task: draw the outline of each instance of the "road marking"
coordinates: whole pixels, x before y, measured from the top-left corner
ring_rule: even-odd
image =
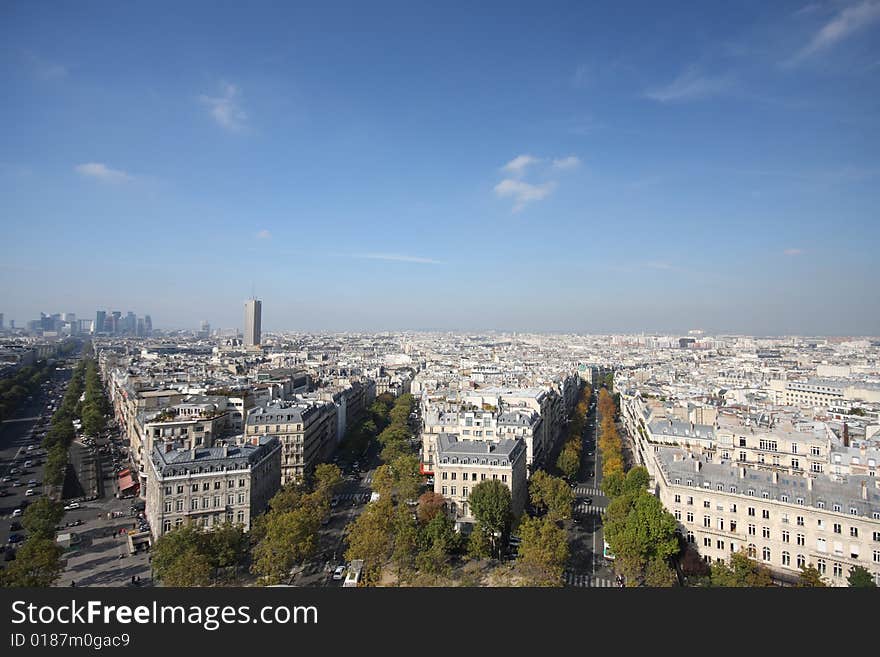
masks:
[[[576,573],[569,571],[565,571],[563,575],[563,580],[566,586],[584,588],[588,587],[593,588],[608,588],[615,587],[616,583],[612,580],[602,578],[598,578],[585,573]]]
[[[5,420],[1,423],[5,424],[16,423],[31,421],[40,419],[40,416],[33,417],[21,418]]]

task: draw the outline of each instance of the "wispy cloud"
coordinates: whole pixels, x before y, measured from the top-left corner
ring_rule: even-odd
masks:
[[[65,66],[48,60],[41,56],[29,50],[22,53],[22,57],[27,67],[36,77],[46,80],[62,78],[67,76],[69,70]]]
[[[734,84],[733,80],[728,76],[712,77],[701,74],[696,68],[690,67],[667,85],[649,90],[644,93],[645,97],[658,102],[665,103],[697,101],[728,93],[733,90]]]
[[[799,248],[788,248],[783,251],[784,255],[789,256],[796,256],[804,254],[804,250]]]
[[[528,183],[524,181],[512,179],[504,179],[495,186],[494,190],[496,195],[500,198],[513,198],[515,202],[513,209],[514,212],[518,212],[524,208],[527,203],[544,199],[553,192],[556,187],[555,181],[551,181],[537,185]]]
[[[256,238],[259,239],[263,240],[270,239],[271,237],[271,233],[270,231],[266,229],[262,229],[256,233]]]
[[[241,105],[241,93],[239,88],[233,84],[221,82],[221,95],[216,97],[204,95],[199,96],[200,101],[208,107],[211,115],[218,125],[232,132],[242,132],[247,126],[248,117]]]
[[[421,264],[430,264],[434,265],[439,264],[443,264],[442,262],[434,259],[422,257],[396,254],[361,254],[354,256],[357,258],[375,260]]]
[[[542,160],[527,154],[523,154],[516,157],[502,167],[502,170],[506,171],[514,175],[519,176],[523,175],[528,167],[541,162]]]
[[[571,155],[566,157],[554,159],[552,163],[552,168],[558,170],[566,170],[576,168],[581,164],[581,160],[577,156]]]
[[[102,163],[97,163],[93,162],[80,164],[74,167],[75,171],[81,175],[104,182],[113,183],[118,183],[132,180],[133,176],[121,170],[113,169]]]
[[[847,7],[841,10],[815,34],[810,41],[789,63],[795,63],[829,48],[880,20],[880,2],[873,0],[867,0]]]

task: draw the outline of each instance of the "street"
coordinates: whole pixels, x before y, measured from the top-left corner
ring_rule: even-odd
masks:
[[[563,577],[565,586],[582,587],[605,587],[616,586],[615,576],[609,562],[603,555],[604,539],[602,529],[602,514],[609,500],[601,491],[601,467],[598,449],[598,428],[597,407],[598,391],[594,391],[584,430],[581,468],[573,490],[575,497],[572,522],[568,523],[571,555]]]

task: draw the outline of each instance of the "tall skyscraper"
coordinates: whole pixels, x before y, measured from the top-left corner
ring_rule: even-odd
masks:
[[[247,347],[259,346],[261,338],[261,301],[256,299],[251,299],[245,302],[244,335],[244,346]]]
[[[137,322],[136,315],[132,311],[128,311],[125,319],[124,326],[124,332],[130,335],[134,335],[136,331]]]
[[[144,315],[144,324],[145,334],[147,337],[151,336],[153,328],[152,326],[151,315]]]
[[[106,311],[98,310],[96,314],[95,324],[93,329],[93,333],[97,334],[105,331],[106,329],[105,325],[106,321]]]
[[[4,314],[2,313],[0,313],[0,330],[3,330],[4,328]]]

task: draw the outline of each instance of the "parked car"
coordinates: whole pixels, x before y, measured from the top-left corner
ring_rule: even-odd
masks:
[[[30,488],[26,490],[25,495],[26,496],[33,496],[38,494],[35,490],[35,489]]]
[[[13,521],[10,525],[10,531],[19,531],[23,528],[22,527],[21,523],[17,521]]]
[[[12,517],[21,517],[22,515],[22,510],[23,509],[19,508],[12,511]]]
[[[76,502],[74,502],[69,504],[64,507],[64,510],[67,511],[78,509],[79,509],[81,505]]]
[[[22,535],[18,534],[11,534],[9,537],[8,541],[11,545],[12,544],[18,543],[24,541],[24,537]]]
[[[333,580],[338,581],[344,579],[346,569],[344,565],[341,565],[336,567],[333,573]]]

